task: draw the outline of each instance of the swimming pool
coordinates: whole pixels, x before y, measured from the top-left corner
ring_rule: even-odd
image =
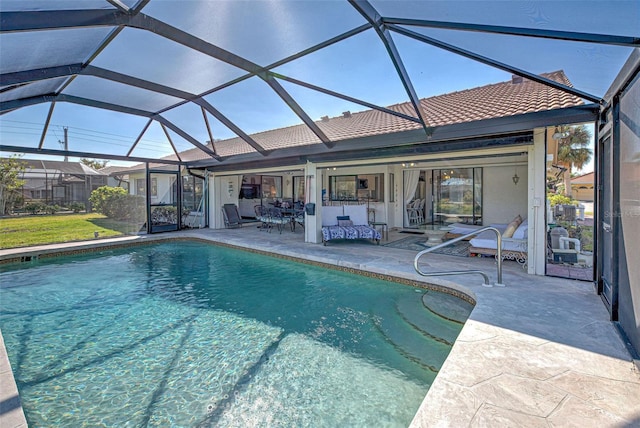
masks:
[[[463,324],[450,321],[424,308],[424,295],[443,299],[463,312],[472,309],[468,303],[448,295],[305,264],[197,242],[179,241],[70,257],[63,257],[1,267],[0,324],[29,425],[39,426],[406,426],[411,420]]]

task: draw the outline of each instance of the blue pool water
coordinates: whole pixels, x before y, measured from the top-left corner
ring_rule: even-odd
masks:
[[[0,273],[0,324],[29,426],[328,426],[408,426],[463,324],[436,315],[423,305],[423,295],[434,292],[270,257],[196,242],[173,242],[2,267]],[[449,303],[470,311],[468,303],[443,294]]]

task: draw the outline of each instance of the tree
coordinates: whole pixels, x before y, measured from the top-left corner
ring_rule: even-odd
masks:
[[[9,214],[12,210],[15,202],[19,200],[21,196],[20,188],[24,185],[25,181],[19,178],[26,168],[26,163],[21,160],[19,156],[12,156],[8,158],[0,158],[0,215]]]
[[[558,141],[558,163],[562,164],[567,169],[563,172],[564,190],[565,196],[572,197],[571,182],[571,173],[574,168],[581,169],[591,160],[592,150],[588,147],[591,137],[589,130],[583,125],[573,127],[562,126],[560,131],[568,136]]]
[[[100,161],[100,160],[84,158],[80,158],[80,162],[96,170],[106,167],[109,161],[107,160]]]

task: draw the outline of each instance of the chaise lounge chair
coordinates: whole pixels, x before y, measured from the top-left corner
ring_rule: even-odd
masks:
[[[237,228],[242,227],[243,222],[239,214],[237,206],[234,204],[224,204],[222,209],[225,227],[226,228]]]
[[[344,239],[350,240],[361,239],[370,239],[379,244],[381,237],[380,232],[368,225],[367,210],[366,205],[347,205],[343,206],[322,206],[322,239],[325,246],[329,240]]]

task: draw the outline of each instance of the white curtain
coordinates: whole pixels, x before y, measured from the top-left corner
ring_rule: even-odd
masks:
[[[419,181],[420,174],[420,170],[405,170],[404,173],[403,199],[404,203],[403,210],[404,226],[408,228],[409,222],[408,214],[406,206],[414,197]]]
[[[275,177],[274,180],[276,189],[276,193],[280,199],[282,199],[284,195],[283,194],[282,187],[283,177],[281,176],[279,177]]]

